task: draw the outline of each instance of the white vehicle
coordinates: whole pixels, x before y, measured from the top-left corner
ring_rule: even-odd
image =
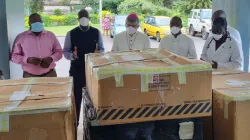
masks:
[[[211,24],[212,24],[211,20],[212,16],[212,9],[192,9],[188,19],[188,23],[189,31],[188,31],[190,35],[194,36],[198,33],[201,33],[204,40],[206,40],[208,36],[211,29]]]

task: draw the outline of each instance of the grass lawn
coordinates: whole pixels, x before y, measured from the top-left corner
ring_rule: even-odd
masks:
[[[75,25],[73,26],[57,26],[49,27],[45,27],[45,30],[51,31],[57,36],[66,36],[67,32],[71,30],[77,26]],[[95,24],[92,26],[99,29],[100,27],[100,25],[99,24]]]

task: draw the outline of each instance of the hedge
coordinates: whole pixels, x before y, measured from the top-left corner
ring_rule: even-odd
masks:
[[[78,19],[77,15],[73,15],[73,14],[59,16],[51,15],[47,15],[43,14],[42,16],[41,14],[44,26],[48,27],[51,26],[64,26],[77,25],[78,23]],[[98,24],[99,22],[99,20],[98,15],[92,14],[90,16],[90,22],[93,24]],[[27,28],[29,27],[29,23],[28,22],[29,18],[27,17],[25,17],[25,27]]]

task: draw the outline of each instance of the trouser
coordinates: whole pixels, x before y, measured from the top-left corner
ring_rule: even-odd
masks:
[[[152,140],[151,136],[154,128],[154,123],[152,122],[145,122],[143,123],[126,124],[120,125],[116,125],[115,127],[116,135],[116,139],[119,140]]]
[[[85,70],[83,69],[71,69],[70,73],[70,76],[74,77],[73,78],[73,85],[74,91],[75,103],[77,119],[77,127],[79,124],[80,114],[81,110],[82,98],[83,88],[86,87],[85,74]]]
[[[23,74],[23,78],[37,77],[57,77],[57,74],[55,70],[53,69],[51,70],[47,73],[40,75],[34,75],[27,72],[24,72]]]
[[[91,126],[90,129],[90,134],[91,140],[92,140],[121,140],[117,138],[117,139],[115,137],[115,126]]]

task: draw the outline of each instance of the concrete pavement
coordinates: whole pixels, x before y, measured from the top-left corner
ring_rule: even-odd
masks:
[[[57,72],[59,77],[68,77],[69,75],[70,61],[67,60],[63,58],[63,59],[58,62],[57,65],[56,70]],[[200,38],[200,37],[190,37],[194,40],[196,47],[198,57],[199,57],[202,51],[203,46],[205,42],[205,41]],[[112,39],[108,37],[103,37],[104,46],[106,51],[110,51],[112,47],[113,39]],[[83,130],[82,117],[79,118],[81,118],[78,130],[78,140],[82,140],[83,138]],[[156,39],[150,38],[152,48],[158,48],[159,42],[156,41]],[[64,42],[65,37],[58,37],[59,41],[63,48]]]

